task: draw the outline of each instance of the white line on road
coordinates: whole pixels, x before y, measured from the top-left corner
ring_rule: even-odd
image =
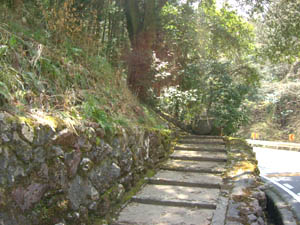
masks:
[[[300,196],[297,195],[293,192],[284,186],[277,182],[265,176],[260,175],[262,176],[260,177],[262,177],[276,185],[285,191],[290,195],[297,201],[300,203]]]
[[[282,185],[284,185],[284,186],[290,189],[291,189],[295,188],[289,184],[286,183]]]

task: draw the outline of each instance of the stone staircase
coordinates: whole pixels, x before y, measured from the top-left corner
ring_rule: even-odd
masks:
[[[115,225],[220,225],[224,225],[225,216],[227,204],[226,192],[221,175],[225,168],[227,157],[224,143],[222,137],[210,136],[201,136],[191,135],[181,139],[178,143],[169,159],[162,165],[160,171],[153,177],[148,179],[148,182],[136,196],[132,197],[131,201],[120,213]]]

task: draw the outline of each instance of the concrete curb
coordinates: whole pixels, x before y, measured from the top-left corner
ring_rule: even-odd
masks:
[[[261,189],[262,184],[261,184],[258,172],[257,162],[252,148],[242,139],[229,137],[225,138],[226,146],[228,153],[228,157],[227,170],[223,178],[229,186],[233,186],[229,190],[229,198],[225,222],[226,225],[240,225],[244,224],[259,225],[263,225],[267,224],[263,211],[265,208],[267,201],[265,194]]]
[[[271,188],[266,189],[265,192],[268,202],[268,210],[270,214],[271,212],[273,217],[274,216],[279,225],[298,225],[298,224],[295,218],[294,214],[290,208],[290,206],[283,200],[282,199],[280,195],[277,191],[270,187]]]
[[[211,225],[225,225],[226,219],[227,209],[229,200],[228,196],[229,192],[224,190],[221,190],[220,195],[218,199],[217,206],[213,216]]]

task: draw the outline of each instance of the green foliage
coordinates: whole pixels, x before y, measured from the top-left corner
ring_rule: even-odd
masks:
[[[247,114],[243,102],[246,97],[249,93],[254,91],[259,82],[259,77],[256,69],[252,65],[253,58],[248,55],[254,53],[254,37],[253,26],[235,12],[226,6],[217,10],[215,1],[202,1],[199,5],[199,9],[195,9],[189,2],[181,4],[166,4],[162,11],[162,21],[164,30],[168,39],[168,45],[170,53],[173,57],[173,62],[165,62],[161,60],[155,67],[157,81],[164,82],[171,79],[167,76],[174,76],[173,80],[177,80],[176,85],[165,89],[158,99],[158,107],[172,115],[179,120],[187,124],[193,125],[198,119],[214,118],[215,126],[220,128],[224,128],[224,132],[228,134],[236,131],[241,125],[247,121]],[[172,66],[178,68],[176,71],[171,74],[167,72]]]
[[[4,98],[9,100],[10,99],[11,99],[10,91],[9,90],[5,83],[4,83],[0,81],[0,98],[2,94]]]
[[[90,119],[96,122],[103,128],[107,131],[112,131],[114,127],[111,119],[104,110],[100,109],[99,107],[101,104],[99,100],[95,97],[90,95],[87,95],[86,100],[82,105],[84,116],[86,119]]]
[[[162,18],[162,25],[168,39],[168,47],[173,50],[177,59],[184,69],[191,64],[203,59],[208,60],[216,60],[219,58],[226,58],[234,60],[240,59],[247,54],[253,52],[254,48],[253,39],[254,41],[254,36],[253,27],[235,11],[228,8],[224,7],[219,10],[216,7],[215,2],[206,1],[202,1],[197,9],[188,3],[180,5],[166,4],[163,9],[161,14]]]
[[[208,57],[224,57],[232,59],[235,59],[236,57],[240,57],[254,50],[253,42],[254,38],[253,28],[245,19],[238,15],[236,11],[224,7],[219,10],[218,11],[214,5],[208,7],[204,4],[200,9],[199,7],[199,13],[201,20],[200,24],[204,32],[206,32],[204,40],[201,40],[205,43]]]
[[[16,40],[15,36],[13,36],[9,39],[9,43],[8,41],[10,47],[13,48],[15,48],[17,45],[17,38]]]
[[[270,3],[268,7],[268,12],[262,13],[260,18],[258,21],[258,28],[259,40],[261,47],[261,56],[266,57],[266,56],[274,62],[293,62],[300,58],[300,39],[299,35],[300,23],[300,2],[297,0],[282,0],[276,1]]]
[[[166,111],[185,123],[192,124],[199,119],[213,118],[216,127],[223,128],[223,131],[227,134],[235,133],[241,125],[247,122],[247,111],[244,106],[243,102],[247,94],[251,91],[251,87],[255,88],[257,84],[257,75],[253,68],[248,68],[248,79],[244,79],[240,77],[235,77],[235,72],[239,69],[234,69],[232,63],[224,63],[212,61],[209,61],[198,66],[204,70],[202,76],[193,76],[186,78],[185,90],[180,89],[180,87],[169,88],[167,92],[159,98],[159,106],[162,110]]]
[[[75,112],[82,111],[87,119],[95,121],[108,130],[119,124],[126,126],[131,124],[127,117],[133,117],[145,126],[159,126],[155,114],[143,107],[137,107],[135,98],[128,93],[125,81],[132,85],[127,74],[133,74],[132,78],[141,77],[147,88],[152,88],[154,93],[159,95],[160,90],[167,90],[159,97],[159,106],[186,123],[192,123],[199,117],[215,117],[217,127],[228,127],[228,133],[234,132],[247,118],[243,104],[245,98],[256,91],[258,76],[256,70],[251,66],[254,59],[254,39],[253,26],[226,4],[221,8],[216,8],[216,1],[206,0],[199,2],[198,9],[195,5],[196,1],[147,1],[87,0],[41,0],[37,1],[22,1],[20,15],[13,15],[6,6],[1,6],[1,20],[0,53],[1,79],[3,96],[14,100],[16,105],[41,106],[48,109],[52,107],[62,111],[72,108]],[[270,9],[263,18],[267,38],[263,44],[268,45],[269,55],[276,55],[272,49],[280,52],[279,61],[288,58],[296,61],[299,51],[297,43],[297,10],[298,2],[282,0],[277,3],[270,4]],[[265,0],[252,2],[252,6],[257,7],[256,3],[265,4]],[[43,49],[39,56],[38,49],[42,43]],[[282,8],[278,7],[280,3],[289,3]],[[82,93],[92,93],[93,97]],[[250,0],[241,1],[250,4]]]
[[[6,45],[1,45],[0,48],[0,57],[5,56],[8,49],[8,46]]]
[[[102,44],[97,32],[90,33],[92,30],[84,30],[85,43],[74,36],[65,36],[63,32],[52,31],[46,23],[50,22],[54,26],[65,25],[55,23],[54,18],[47,18],[52,21],[45,20],[42,10],[48,9],[54,13],[54,5],[50,5],[58,1],[41,1],[37,2],[25,1],[21,9],[25,12],[19,17],[3,5],[0,6],[0,54],[0,105],[8,103],[12,105],[12,109],[20,113],[33,111],[37,109],[52,114],[58,115],[66,120],[70,119],[78,122],[83,118],[87,120],[92,120],[100,124],[105,130],[113,132],[117,126],[130,126],[138,124],[135,108],[139,108],[137,100],[129,91],[125,81],[126,77],[124,63],[115,60],[116,68],[111,65],[110,58],[106,54],[106,41],[116,34],[111,32],[124,32],[119,30],[109,30],[125,24],[119,21],[120,18],[113,18],[113,13],[120,14],[118,3],[114,2],[113,8],[108,9],[106,17],[99,18],[101,30]],[[159,122],[152,113],[150,119],[144,117],[143,126],[156,126]],[[128,39],[124,38],[125,32],[122,37],[123,45]],[[137,112],[142,115],[144,109],[140,108]],[[115,48],[111,45],[114,50],[120,54],[119,48]],[[93,98],[83,93],[92,93]],[[105,1],[106,7],[110,5],[109,1]],[[115,43],[121,45],[120,40]]]
[[[208,108],[208,114],[215,118],[215,126],[222,128],[225,134],[230,134],[236,132],[240,126],[247,122],[247,115],[245,109],[242,104],[244,97],[248,90],[246,85],[242,84],[236,84],[226,71],[222,69],[219,71],[215,71],[216,73],[210,74],[208,80],[209,90],[210,96],[204,95],[206,99],[207,98],[210,108]]]
[[[175,51],[179,61],[183,62],[193,58],[198,54],[198,46],[200,34],[198,29],[199,23],[199,18],[192,6],[188,4],[176,5],[169,3],[164,6],[161,13],[163,29],[168,39],[168,47]]]

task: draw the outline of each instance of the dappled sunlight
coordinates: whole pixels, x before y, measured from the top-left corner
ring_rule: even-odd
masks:
[[[182,224],[193,224],[210,225],[212,218],[213,214],[213,210],[199,209],[195,208],[191,208],[187,209],[182,207],[161,206],[157,205],[145,205],[136,203],[132,203],[121,212],[119,219],[120,222],[125,222],[125,224],[138,225],[159,225]],[[146,223],[145,218],[148,218]]]
[[[74,117],[65,113],[64,116],[62,114],[52,113],[47,112],[40,109],[33,109],[29,111],[31,112],[26,113],[26,116],[19,116],[18,118],[21,122],[25,123],[30,126],[34,125],[34,124],[38,125],[49,126],[54,132],[58,128],[66,127],[70,131],[77,134],[75,127],[75,126],[80,125],[82,118],[80,117]]]
[[[217,200],[219,193],[219,189],[211,189],[196,187],[170,186],[172,185],[146,185],[136,196],[140,198],[145,198],[158,199],[167,201],[174,200],[174,201],[183,200],[191,202],[204,203],[215,203]]]
[[[214,169],[218,170],[218,169],[223,167],[225,164],[226,163],[216,162],[207,162],[203,161],[200,165],[199,162],[195,161],[174,160],[168,160],[165,165],[174,169],[179,168],[185,168],[200,169]]]
[[[211,144],[212,145],[205,143],[199,143],[195,144],[191,143],[178,143],[178,146],[183,147],[194,147],[203,148],[212,149],[216,148],[225,147],[221,145],[217,145],[217,146],[214,144],[215,145]]]
[[[226,156],[226,154],[224,153],[210,152],[212,153],[208,152],[194,151],[177,151],[179,150],[175,151],[172,155],[173,156],[183,156],[200,157],[221,157],[225,158]]]
[[[199,173],[191,172],[169,171],[161,170],[153,177],[151,178],[158,181],[162,180],[169,181],[173,181],[175,180],[181,182],[186,182],[187,180],[192,183],[196,183],[203,182],[207,183],[218,184],[222,183],[222,179],[221,176],[215,174],[203,173]]]

